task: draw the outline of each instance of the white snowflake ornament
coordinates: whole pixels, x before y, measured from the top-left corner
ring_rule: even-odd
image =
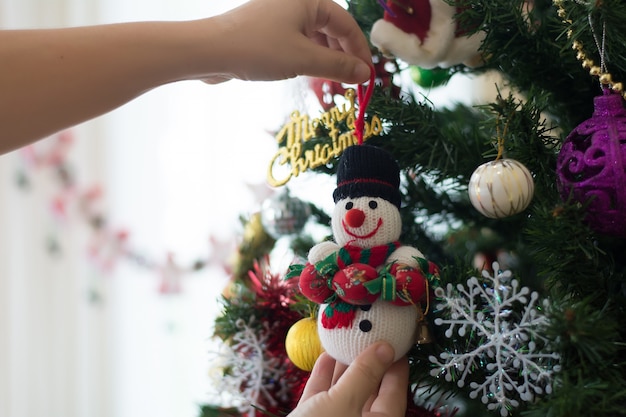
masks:
[[[271,357],[266,354],[267,342],[271,335],[273,330],[267,322],[263,322],[263,331],[258,331],[254,325],[255,318],[251,316],[248,322],[238,318],[236,325],[239,331],[235,333],[229,345],[223,345],[223,349],[219,354],[218,362],[222,362],[222,369],[228,369],[227,373],[223,374],[219,382],[222,388],[222,394],[227,394],[231,396],[230,400],[231,404],[250,417],[256,417],[256,406],[261,403],[265,403],[275,406],[279,400],[283,400],[290,395],[291,388],[285,376],[287,364],[275,357]]]
[[[445,289],[440,287],[435,290],[435,296],[442,301],[436,308],[449,312],[446,318],[437,318],[434,323],[439,326],[448,326],[444,335],[451,339],[456,335],[469,338],[470,351],[442,352],[438,357],[430,356],[429,361],[435,365],[430,374],[435,377],[443,377],[448,381],[455,381],[459,387],[464,387],[473,370],[481,368],[486,372],[485,380],[481,382],[473,381],[469,382],[470,398],[479,398],[492,411],[499,410],[501,416],[507,416],[511,408],[519,407],[521,401],[532,401],[536,395],[551,394],[553,374],[560,370],[558,353],[549,351],[549,341],[538,332],[547,324],[547,318],[541,311],[541,307],[548,308],[547,299],[540,303],[538,292],[531,292],[528,287],[519,287],[519,282],[513,278],[510,271],[500,271],[498,262],[493,262],[493,276],[483,270],[484,283],[472,276],[467,282],[467,286],[449,284]]]

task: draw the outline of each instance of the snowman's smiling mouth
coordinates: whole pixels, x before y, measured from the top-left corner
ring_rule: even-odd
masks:
[[[357,234],[349,230],[349,226],[346,224],[345,220],[342,220],[342,226],[345,232],[352,237],[360,239],[366,239],[371,237],[375,235],[378,231],[381,226],[382,226],[383,222],[382,218],[379,218],[376,227],[369,233],[362,235]]]

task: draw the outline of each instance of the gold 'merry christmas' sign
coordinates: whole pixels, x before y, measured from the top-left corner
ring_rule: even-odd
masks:
[[[348,89],[345,94],[347,102],[340,106],[336,106],[325,112],[318,118],[311,119],[308,115],[302,115],[299,111],[295,111],[291,114],[290,119],[275,136],[276,140],[280,143],[285,142],[285,145],[280,147],[270,162],[267,178],[269,184],[276,187],[284,185],[292,178],[306,171],[326,164],[332,159],[339,156],[347,147],[357,144],[357,138],[354,132],[356,116],[355,99],[355,93],[354,89]],[[372,115],[370,122],[365,122],[363,136],[364,141],[375,135],[379,135],[382,131],[382,123],[377,115]],[[311,149],[305,149],[304,144],[315,137],[320,128],[327,130],[328,140],[315,144]],[[276,171],[279,166],[287,166],[291,168],[278,179]]]

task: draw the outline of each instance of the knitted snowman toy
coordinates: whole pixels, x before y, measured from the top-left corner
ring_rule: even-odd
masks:
[[[322,242],[313,247],[308,254],[308,261],[299,271],[299,284],[302,294],[320,305],[318,317],[318,333],[324,350],[339,362],[350,364],[359,353],[372,343],[381,340],[389,342],[395,349],[396,360],[406,354],[415,342],[417,321],[422,316],[420,304],[427,288],[426,279],[434,268],[416,248],[401,245],[398,240],[401,233],[399,170],[397,163],[385,150],[367,145],[355,145],[346,149],[340,159],[337,174],[337,187],[333,194],[335,206],[332,216],[331,225],[335,242]]]
[[[484,32],[477,32],[469,36],[461,31],[454,19],[454,15],[458,12],[457,7],[451,5],[445,0],[387,0],[384,17],[375,22],[371,30],[370,41],[384,54],[396,57],[409,64],[414,65],[427,69],[438,67],[447,68],[461,63],[473,68],[481,64],[482,58],[478,50],[484,37]]]

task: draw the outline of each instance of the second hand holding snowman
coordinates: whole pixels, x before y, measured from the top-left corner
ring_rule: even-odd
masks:
[[[337,176],[337,187],[333,194],[335,205],[332,215],[331,226],[335,242],[323,242],[310,249],[307,263],[299,273],[299,284],[302,294],[320,305],[318,320],[318,333],[324,350],[340,363],[349,364],[368,346],[383,339],[394,347],[396,360],[405,355],[416,342],[417,323],[422,317],[421,303],[427,294],[427,276],[436,271],[436,267],[425,259],[423,254],[416,248],[402,245],[399,241],[402,226],[400,214],[399,167],[389,153],[377,147],[366,145],[355,145],[346,149],[339,161]]]

